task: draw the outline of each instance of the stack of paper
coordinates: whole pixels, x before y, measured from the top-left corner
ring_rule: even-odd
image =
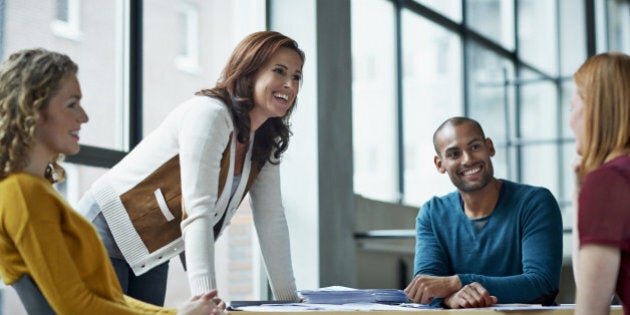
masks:
[[[299,292],[305,297],[305,303],[318,304],[336,304],[359,303],[372,303],[395,304],[408,302],[408,298],[402,290],[388,289],[354,289],[336,286],[334,287],[329,287],[316,290],[304,290]]]

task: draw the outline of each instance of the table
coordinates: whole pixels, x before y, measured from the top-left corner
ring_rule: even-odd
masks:
[[[512,309],[500,310],[492,308],[451,310],[449,309],[426,309],[410,311],[309,311],[291,312],[292,314],[307,315],[393,315],[391,314],[400,315],[573,315],[574,311],[574,307],[565,305],[561,307],[552,309]],[[256,312],[230,311],[229,314],[234,315],[268,315],[273,312]],[[624,315],[621,306],[611,306],[610,315]],[[290,313],[278,312],[276,314],[288,314]]]

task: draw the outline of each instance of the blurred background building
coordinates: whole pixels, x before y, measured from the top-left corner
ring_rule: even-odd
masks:
[[[67,158],[68,180],[57,187],[74,205],[92,182],[156,127],[171,109],[200,89],[213,86],[234,46],[248,33],[267,29],[276,30],[296,39],[306,53],[303,85],[292,121],[294,136],[282,163],[283,197],[290,229],[294,268],[299,290],[335,285],[358,287],[399,288],[411,279],[414,239],[394,232],[365,238],[366,230],[413,230],[417,208],[433,195],[442,195],[454,189],[447,177],[434,171],[431,134],[444,119],[461,114],[479,120],[496,145],[495,172],[498,177],[549,188],[561,204],[565,225],[565,264],[570,272],[571,202],[573,177],[569,165],[574,156],[574,140],[568,127],[568,101],[573,89],[572,74],[589,55],[612,50],[630,53],[630,0],[133,0],[0,0],[0,54],[3,60],[11,53],[22,48],[42,47],[66,53],[78,63],[84,105],[91,119],[81,132],[82,148],[80,155]],[[271,298],[249,210],[246,202],[218,244],[216,265],[221,296],[227,301]],[[174,306],[189,296],[187,279],[178,260],[172,260],[166,305]],[[0,314],[20,314],[24,312],[11,288],[1,290]],[[564,273],[561,303],[573,302],[570,273]]]

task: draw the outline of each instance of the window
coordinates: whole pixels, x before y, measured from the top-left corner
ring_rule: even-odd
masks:
[[[605,26],[606,34],[605,36],[608,48],[607,50],[621,51],[626,52],[630,51],[630,13],[630,1],[626,0],[611,0],[605,2],[607,13],[607,23]]]
[[[402,84],[403,138],[404,166],[403,170],[404,182],[403,202],[409,204],[420,204],[432,196],[436,190],[450,190],[450,183],[447,178],[438,173],[433,165],[434,148],[431,140],[434,131],[440,122],[451,116],[463,114],[462,100],[463,96],[462,84],[461,41],[457,35],[436,24],[422,18],[408,10],[402,10],[402,59],[403,69]]]
[[[380,0],[353,0],[352,5],[352,28],[362,30],[352,35],[353,89],[353,122],[354,170],[354,185],[356,193],[378,198],[384,200],[397,201],[399,197],[396,173],[398,158],[396,150],[398,137],[396,128],[397,122],[396,82],[397,78],[395,57],[394,8],[391,3]],[[379,16],[379,23],[374,23],[373,16]],[[378,38],[378,45],[374,45],[374,38]],[[369,131],[370,136],[361,133]]]
[[[623,0],[597,0],[594,11],[585,7],[585,2],[567,0],[545,1],[524,0],[520,1],[480,0],[450,1],[417,0],[413,1],[375,0],[369,2],[356,0],[352,2],[353,42],[353,117],[355,176],[355,192],[365,197],[419,206],[432,196],[445,194],[455,189],[446,176],[437,173],[433,164],[432,134],[438,124],[450,116],[463,115],[477,119],[482,125],[487,136],[493,139],[497,152],[493,160],[496,176],[518,182],[547,187],[561,204],[566,227],[570,227],[573,173],[569,166],[574,154],[574,140],[568,126],[568,101],[573,88],[572,75],[592,51],[589,45],[596,45],[598,51],[615,50],[630,52],[630,2]],[[385,64],[399,72],[374,71]],[[374,79],[383,78],[384,84],[366,85]],[[388,43],[396,45],[396,54],[389,53]],[[584,21],[593,19],[596,23],[590,26]],[[381,116],[367,114],[370,108]]]
[[[198,71],[199,65],[199,22],[198,11],[194,5],[187,3],[180,3],[177,10],[177,27],[179,36],[178,41],[178,53],[175,59],[175,64],[180,70],[194,73]]]
[[[70,21],[69,5],[69,0],[57,0],[56,20],[62,22],[69,23]]]
[[[558,75],[558,58],[550,58],[550,56],[558,56],[559,52],[557,47],[558,39],[556,35],[559,30],[557,26],[559,15],[555,1],[524,0],[518,2],[518,8],[517,12],[518,18],[517,32],[518,50],[519,56],[523,61],[528,63],[540,70],[551,75]],[[572,6],[565,9],[574,11],[580,6]],[[571,52],[566,55],[572,55]],[[573,45],[573,49],[577,49]]]
[[[462,15],[461,0],[415,0],[415,1],[424,5],[431,9],[440,13],[457,22],[462,22]]]
[[[466,54],[467,76],[467,93],[469,105],[467,115],[479,121],[482,126],[487,137],[491,138],[497,151],[493,161],[495,176],[503,178],[512,178],[517,173],[508,166],[512,164],[513,152],[507,149],[509,141],[514,137],[514,120],[515,104],[514,97],[515,93],[514,66],[509,60],[477,43],[470,43]],[[452,185],[448,188],[453,191]]]
[[[469,0],[465,1],[466,9],[467,27],[481,34],[488,39],[499,44],[506,49],[514,49],[514,3],[518,1],[488,0]]]
[[[74,40],[81,40],[82,34],[80,30],[80,0],[56,0],[55,18],[51,25],[54,34],[61,37]]]

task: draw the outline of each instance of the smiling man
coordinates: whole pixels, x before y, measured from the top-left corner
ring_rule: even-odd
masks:
[[[453,117],[442,123],[434,133],[433,141],[436,152],[434,163],[439,173],[447,173],[457,190],[442,197],[434,197],[422,206],[417,217],[414,278],[404,291],[413,302],[451,308],[486,307],[498,303],[528,303],[548,305],[553,304],[558,291],[562,257],[562,221],[558,203],[546,188],[529,186],[495,178],[491,158],[496,154],[491,138],[486,138],[478,121],[463,117]]]

